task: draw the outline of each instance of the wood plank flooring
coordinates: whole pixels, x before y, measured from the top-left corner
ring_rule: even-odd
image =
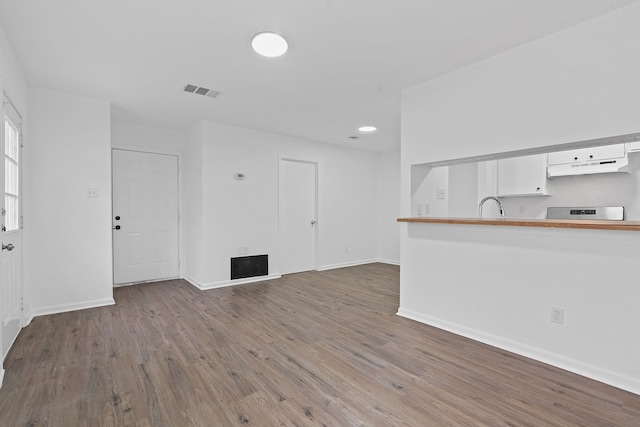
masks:
[[[278,280],[205,291],[201,291],[180,280],[118,288],[113,293],[118,305],[36,318],[23,330],[5,362],[5,381],[0,393],[0,426],[509,426],[640,426],[640,396],[630,393],[397,316],[399,268],[379,263],[330,271],[293,274]]]

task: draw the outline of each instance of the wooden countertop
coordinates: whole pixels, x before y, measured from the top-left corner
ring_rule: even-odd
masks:
[[[408,218],[398,218],[397,222],[416,223],[447,224],[478,225],[499,226],[535,227],[554,228],[593,229],[598,230],[609,230],[640,231],[640,221],[614,221],[592,220],[558,220],[536,219],[524,219],[510,218],[492,219],[462,218],[430,217],[410,217]]]

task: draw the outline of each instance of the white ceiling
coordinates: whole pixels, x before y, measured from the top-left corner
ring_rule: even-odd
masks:
[[[0,0],[0,21],[30,85],[111,101],[113,120],[170,129],[185,129],[201,118],[374,151],[398,149],[400,137],[400,90],[584,21],[638,0],[201,0]],[[291,50],[283,57],[273,60],[257,56],[248,45],[253,34],[270,29],[288,37]],[[187,82],[223,92],[217,99],[187,94],[181,90]],[[349,139],[363,123],[376,125],[380,131],[357,140]]]

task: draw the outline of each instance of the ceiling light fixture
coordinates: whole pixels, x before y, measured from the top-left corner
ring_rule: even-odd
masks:
[[[273,32],[262,32],[253,36],[251,42],[251,46],[255,52],[262,56],[269,57],[278,57],[284,55],[288,49],[288,41],[282,36]]]
[[[372,133],[378,130],[377,129],[375,126],[366,125],[368,126],[362,126],[358,128],[358,131],[364,133]]]

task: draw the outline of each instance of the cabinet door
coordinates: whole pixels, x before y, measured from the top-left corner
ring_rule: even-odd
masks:
[[[551,165],[566,164],[573,163],[581,161],[582,152],[580,149],[564,151],[549,153],[548,156],[548,164]]]
[[[628,143],[627,148],[628,152],[636,152],[640,151],[640,141],[636,142]]]
[[[583,149],[584,152],[583,161],[587,162],[590,161],[604,160],[608,159],[621,158],[625,157],[625,153],[626,153],[624,144],[618,144],[614,145],[601,146]]]
[[[533,195],[542,195],[546,194],[546,154],[503,159],[498,160],[497,172],[498,178],[498,196],[504,196]]]

